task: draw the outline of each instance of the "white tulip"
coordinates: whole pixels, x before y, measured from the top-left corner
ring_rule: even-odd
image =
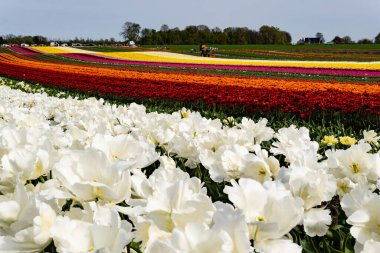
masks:
[[[2,195],[0,199],[0,252],[18,252],[22,253],[37,252],[41,252],[51,241],[51,237],[50,230],[56,218],[56,211],[49,205],[41,201],[39,196],[31,192],[26,192],[25,188],[22,184],[17,183],[14,194]]]
[[[361,176],[365,176],[369,182],[376,183],[380,176],[380,153],[373,154],[369,153],[371,146],[367,143],[360,143],[356,145],[353,145],[349,148],[345,150],[340,150],[332,151],[330,150],[326,151],[326,156],[328,157],[327,164],[331,169],[333,174],[338,178],[344,178],[346,177],[356,183],[360,180]]]
[[[164,241],[155,241],[149,246],[145,252],[149,253],[168,252],[173,252],[178,253],[182,252],[191,253],[228,253],[232,252],[232,243],[230,238],[226,232],[222,231],[216,231],[212,229],[208,229],[200,224],[194,223],[188,223],[183,230],[175,229],[172,234],[171,238]]]
[[[159,157],[155,150],[155,146],[151,143],[141,138],[140,139],[136,139],[130,135],[119,135],[114,137],[109,135],[96,135],[93,139],[92,147],[100,150],[104,152],[112,163],[115,163],[115,166],[125,169],[140,168],[138,169],[144,168],[155,162]]]
[[[307,210],[321,204],[323,201],[327,201],[331,200],[336,193],[337,188],[336,181],[335,177],[322,170],[316,170],[305,167],[298,166],[296,162],[287,168],[289,177],[288,186],[293,195],[298,197],[302,199],[304,203],[304,208]],[[312,178],[314,180],[309,180]]]
[[[231,205],[220,202],[216,202],[215,205],[216,209],[217,209],[213,217],[213,224],[214,224],[212,228],[217,231],[223,231],[227,232],[231,239],[233,245],[233,249],[231,249],[230,253],[243,253],[250,252],[251,249],[250,244],[249,234],[248,227],[245,221],[243,214],[238,211],[234,210]]]
[[[363,141],[364,141],[375,146],[379,146],[380,135],[379,137],[376,132],[373,130],[368,131],[364,130],[363,133]]]
[[[302,248],[298,245],[292,242],[291,240],[287,239],[276,239],[272,240],[266,240],[255,243],[255,251],[261,253],[300,253],[302,252]]]
[[[271,128],[266,126],[269,120],[265,119],[261,119],[256,123],[252,120],[244,117],[241,123],[237,125],[242,129],[246,130],[247,136],[247,138],[252,140],[254,144],[260,144],[264,141],[268,141],[273,138],[274,134],[274,130]]]
[[[380,222],[380,218],[378,214],[378,211],[380,207],[380,197],[379,195],[368,190],[365,185],[361,185],[354,189],[348,194],[343,197],[341,204],[343,209],[348,217],[347,222],[348,224],[352,225],[350,231],[352,235],[356,240],[359,244],[363,245],[366,241],[372,239],[376,240],[380,239],[380,231],[379,226]]]
[[[103,152],[95,149],[89,149],[85,151],[73,151],[64,157],[57,163],[53,169],[53,176],[59,180],[77,199],[84,201],[89,201],[97,199],[108,202],[118,203],[127,199],[130,197],[131,191],[130,172],[127,170],[122,170],[111,167],[107,158]]]
[[[368,239],[365,243],[362,251],[359,252],[361,253],[376,253],[380,252],[380,241],[371,239],[369,241]]]
[[[254,180],[241,178],[238,183],[233,180],[231,181],[232,187],[226,187],[224,192],[227,193],[230,200],[235,206],[237,208],[243,212],[250,231],[250,239],[252,239],[256,242],[281,238],[286,234],[301,221],[303,214],[302,201],[293,197],[290,192],[285,189],[279,182],[266,181],[263,185]],[[285,212],[282,210],[288,210]]]
[[[156,188],[151,197],[147,198],[146,215],[162,230],[170,232],[175,228],[184,228],[185,225],[190,222],[194,222],[202,224],[210,224],[212,216],[214,212],[214,207],[209,197],[203,193],[195,192],[193,190],[190,182],[180,180],[172,183],[163,182],[155,187]]]
[[[317,153],[319,146],[317,142],[310,140],[309,131],[306,127],[302,127],[298,129],[293,125],[289,126],[291,127],[285,128],[281,128],[275,135],[278,141],[272,144],[271,152],[276,155],[281,154],[285,156],[287,162],[291,163],[299,159],[299,155],[305,152],[307,153],[314,154],[316,159],[321,158]]]
[[[88,252],[90,251],[116,253],[122,252],[123,248],[132,240],[133,233],[131,232],[132,228],[131,224],[124,220],[121,220],[119,215],[115,210],[110,207],[104,206],[98,206],[94,203],[90,203],[91,209],[93,210],[81,210],[75,209],[66,214],[68,216],[59,216],[51,229],[51,233],[56,247],[59,253],[67,253]]]
[[[332,219],[330,215],[330,211],[328,210],[323,209],[319,208],[313,208],[304,213],[303,223],[306,234],[312,237],[317,236],[324,236],[327,232],[329,228],[329,225],[331,225]]]

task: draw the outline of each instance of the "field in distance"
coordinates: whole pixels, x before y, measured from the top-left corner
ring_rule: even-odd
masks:
[[[344,44],[328,45],[324,44],[306,45],[221,45],[207,44],[207,48],[216,49],[213,56],[223,58],[254,59],[298,60],[349,61],[380,61],[380,44]],[[199,45],[143,45],[140,47],[135,48],[123,47],[86,47],[87,50],[102,52],[123,52],[141,50],[162,50],[187,54],[200,55],[199,49]]]

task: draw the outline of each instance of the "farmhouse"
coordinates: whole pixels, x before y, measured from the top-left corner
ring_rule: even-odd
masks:
[[[324,41],[323,37],[305,37],[307,38],[303,38],[297,43],[302,44],[323,44],[324,42]]]

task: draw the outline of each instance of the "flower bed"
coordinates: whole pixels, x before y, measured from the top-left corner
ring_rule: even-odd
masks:
[[[20,54],[31,56],[33,56],[41,54],[41,53],[29,47],[11,46],[13,47],[9,47],[11,50]]]
[[[207,58],[195,56],[165,52],[147,51],[149,52],[98,52],[95,54],[122,59],[145,61],[162,62],[190,63],[224,65],[234,65],[276,67],[291,67],[310,68],[343,69],[351,69],[374,70],[380,70],[380,62],[377,61],[369,62],[341,61],[310,61],[266,60],[245,60],[221,58]]]
[[[357,76],[380,77],[380,71],[378,70],[337,69],[320,68],[285,67],[279,67],[257,66],[233,65],[209,64],[205,64],[197,63],[199,64],[183,63],[159,62],[146,61],[142,61],[112,58],[93,54],[69,53],[63,53],[58,55],[72,59],[84,61],[102,63],[113,64],[117,64],[151,66],[158,67],[156,66],[167,67],[187,68],[206,69],[235,70],[246,71],[274,72],[291,73],[297,73],[319,75],[329,75],[352,76]]]
[[[27,60],[4,54],[0,54],[4,59],[0,64],[0,74],[66,88],[77,89],[103,94],[112,94],[139,99],[143,98],[172,99],[179,101],[202,101],[210,105],[219,104],[229,106],[245,107],[250,110],[279,110],[287,112],[293,112],[305,117],[313,112],[326,111],[335,111],[352,112],[363,111],[373,114],[380,113],[380,87],[377,83],[371,84],[345,83],[333,83],[317,81],[286,80],[263,78],[251,78],[218,76],[196,75],[180,73],[171,73],[147,71],[142,71],[70,65]]]
[[[236,121],[233,117],[224,120],[203,118],[200,113],[184,109],[170,114],[150,113],[141,105],[118,106],[107,104],[103,100],[48,97],[43,91],[29,94],[0,85],[0,190],[3,195],[0,199],[0,249],[10,252],[39,252],[43,250],[62,252],[93,252],[100,250],[117,253],[131,250],[149,252],[273,252],[317,252],[331,251],[353,252],[354,243],[357,252],[379,249],[377,220],[380,200],[378,193],[380,170],[379,136],[373,131],[363,131],[360,141],[348,136],[326,136],[320,144],[310,138],[308,128],[292,126],[274,131],[263,118],[258,121],[246,118]],[[24,82],[11,85],[26,90],[36,90]],[[0,79],[0,83],[10,85],[8,80]]]

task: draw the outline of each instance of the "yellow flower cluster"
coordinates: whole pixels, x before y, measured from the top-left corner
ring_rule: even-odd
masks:
[[[339,141],[344,145],[349,146],[353,145],[358,141],[355,138],[347,136],[342,136],[344,137],[339,137]]]
[[[336,138],[332,135],[328,136],[324,136],[324,139],[322,140],[322,144],[329,146],[331,146],[337,144],[339,142],[337,138]]]
[[[73,53],[80,53],[89,54],[93,54],[93,52],[86,50],[79,49],[70,47],[57,47],[41,46],[43,47],[37,46],[39,47],[32,47],[33,49],[38,51],[42,53],[49,54],[54,54]]]
[[[323,145],[332,146],[338,144],[339,142],[344,145],[349,146],[350,146],[354,145],[357,141],[355,138],[347,136],[343,136],[339,137],[339,141],[335,136],[331,135],[327,136],[326,134],[321,142]]]

